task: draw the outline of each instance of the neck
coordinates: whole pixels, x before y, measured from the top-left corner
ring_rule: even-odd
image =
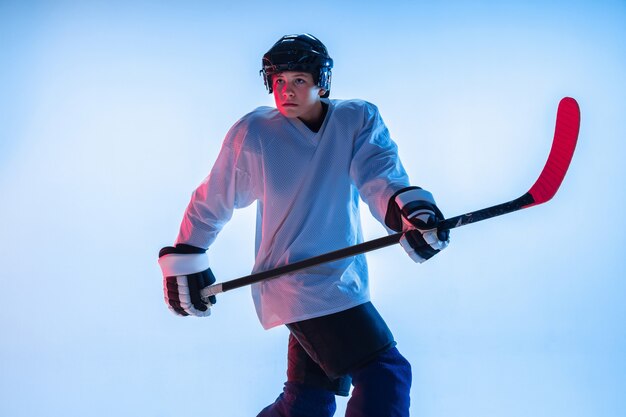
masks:
[[[327,104],[322,102],[323,101],[318,101],[315,107],[311,113],[305,117],[298,117],[310,130],[314,132],[318,132],[322,125],[326,115],[328,106]]]

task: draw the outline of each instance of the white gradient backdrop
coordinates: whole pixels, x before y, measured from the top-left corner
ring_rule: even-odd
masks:
[[[414,183],[432,190],[445,214],[454,215],[517,198],[531,186],[548,156],[558,99],[575,96],[583,110],[580,141],[569,172],[556,198],[547,204],[453,231],[451,247],[428,263],[415,266],[398,246],[369,254],[373,300],[393,330],[401,350],[413,365],[412,416],[615,417],[626,415],[625,197],[626,175],[626,5],[623,1],[415,2],[248,2],[140,2],[0,1],[0,326],[0,415],[8,417],[253,416],[279,393],[285,374],[287,333],[283,327],[264,332],[256,320],[248,288],[223,294],[209,319],[179,319],[170,314],[162,301],[161,276],[155,260],[159,248],[172,243],[191,192],[209,171],[228,127],[255,106],[273,104],[258,75],[261,56],[283,33],[311,32],[324,41],[336,63],[331,98],[364,98],[378,104]],[[212,267],[220,281],[248,274],[253,263],[253,207],[237,212],[210,250]],[[382,236],[385,232],[362,207],[367,239]],[[346,399],[339,399],[339,415],[343,415]]]

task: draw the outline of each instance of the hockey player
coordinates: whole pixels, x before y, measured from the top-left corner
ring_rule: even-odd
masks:
[[[436,224],[443,216],[429,192],[411,185],[398,156],[397,149],[376,107],[363,100],[329,100],[333,62],[322,42],[308,34],[283,36],[263,57],[261,73],[269,93],[273,93],[276,107],[260,107],[240,119],[228,132],[211,172],[195,191],[185,212],[175,246],[162,249],[158,257],[164,276],[165,299],[170,309],[178,315],[208,316],[216,298],[202,301],[199,290],[215,282],[206,252],[235,209],[257,202],[257,216],[254,272],[266,270],[362,242],[359,208],[359,196],[365,201],[374,217],[391,230],[404,233],[400,243],[414,261],[423,262],[448,246],[448,233],[437,231]],[[408,416],[411,370],[408,361],[399,353],[391,331],[370,301],[367,265],[363,254],[254,284],[251,289],[256,311],[264,329],[285,324],[290,331],[288,354],[287,380],[282,392],[275,402],[261,411],[259,416],[332,416],[336,410],[335,395],[348,396],[351,383],[355,387],[347,407],[347,416]]]

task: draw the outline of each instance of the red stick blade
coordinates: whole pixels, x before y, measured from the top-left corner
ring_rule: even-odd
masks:
[[[580,112],[578,104],[574,98],[566,97],[560,101],[558,108],[554,138],[547,162],[538,179],[528,192],[533,198],[534,202],[523,207],[527,207],[540,204],[548,201],[554,196],[561,184],[565,176],[574,153],[578,137],[580,122]]]

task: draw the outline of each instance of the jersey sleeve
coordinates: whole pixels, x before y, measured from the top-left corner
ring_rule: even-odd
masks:
[[[248,135],[247,124],[241,121],[232,127],[226,136],[216,160],[209,174],[193,192],[189,203],[184,213],[176,243],[183,243],[206,249],[214,242],[218,234],[227,222],[231,219],[234,209],[248,206],[257,199],[255,192],[256,188],[251,173],[254,169],[256,159],[253,152],[246,150],[246,139]]]
[[[351,176],[358,189],[362,199],[368,206],[372,214],[381,224],[385,225],[384,220],[390,198],[395,192],[409,186],[409,179],[399,157],[397,145],[391,138],[388,130],[375,105],[365,102],[363,118],[363,127],[355,139],[353,155],[350,171]]]

